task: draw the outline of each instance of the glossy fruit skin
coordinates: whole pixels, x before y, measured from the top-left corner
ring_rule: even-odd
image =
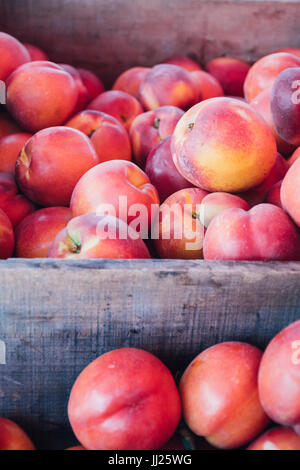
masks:
[[[128,69],[119,76],[116,80],[112,88],[113,90],[117,90],[125,92],[131,95],[138,100],[140,86],[143,80],[151,68],[146,67],[133,67]]]
[[[15,241],[13,228],[11,223],[7,215],[0,209],[0,259],[6,259],[11,257],[13,253],[15,245]]]
[[[294,221],[297,226],[300,227],[300,194],[299,190],[300,178],[300,159],[297,159],[292,165],[285,176],[282,183],[281,190],[281,202],[284,209]]]
[[[289,168],[288,162],[284,159],[280,153],[277,153],[275,164],[266,178],[261,184],[245,192],[239,194],[240,197],[247,201],[250,206],[253,207],[257,205],[262,203],[267,202],[266,199],[268,192],[276,183],[284,178]]]
[[[292,166],[294,162],[300,158],[300,147],[298,147],[291,156],[288,160],[287,162],[289,166]]]
[[[272,204],[283,209],[281,201],[280,192],[281,194],[282,181],[284,180],[281,180],[271,187],[267,194],[266,201],[266,203]]]
[[[300,59],[288,53],[274,53],[263,57],[256,62],[251,68],[248,73],[244,85],[244,91],[246,100],[250,102],[262,91],[272,87],[278,75],[284,70],[293,67],[300,67]]]
[[[152,68],[145,77],[139,89],[139,99],[143,106],[147,111],[155,109],[162,106],[174,106],[184,110],[186,110],[201,100],[198,88],[191,74],[181,67],[169,64],[159,64]]]
[[[136,227],[132,225],[138,216],[135,210],[136,204],[141,206],[141,213],[139,218],[141,222],[139,232],[142,237],[148,232],[157,213],[159,208],[159,197],[156,189],[151,183],[147,175],[134,163],[121,160],[115,160],[107,162],[101,163],[84,174],[77,184],[73,192],[71,200],[71,209],[74,217],[90,213],[102,214],[103,211],[123,220],[127,224],[136,229]]]
[[[185,371],[180,382],[180,391],[182,402],[184,419],[191,430],[198,435],[205,437],[209,443],[219,448],[230,449],[242,446],[257,436],[267,425],[268,419],[259,402],[257,382],[257,376],[262,353],[259,349],[246,343],[236,342],[224,342],[211,347],[199,354],[191,363]]]
[[[35,134],[25,145],[17,160],[16,167],[16,179],[19,186],[23,193],[32,201],[42,206],[68,206],[70,203],[70,199],[75,186],[83,174],[91,168],[99,163],[99,158],[89,138],[79,131],[61,126],[45,129]]]
[[[86,107],[91,100],[91,97],[88,91],[81,78],[79,71],[74,67],[68,64],[59,64],[62,68],[72,76],[76,84],[77,89],[78,93],[78,97],[77,102],[75,108],[73,112],[79,112],[86,108]]]
[[[131,348],[115,349],[101,356],[85,368],[74,384],[71,393],[68,406],[69,419],[74,432],[81,444],[87,449],[106,450],[149,450],[161,448],[173,435],[179,422],[181,411],[180,397],[171,373],[161,361],[151,354],[143,350]]]
[[[45,52],[41,50],[41,49],[34,45],[25,43],[27,44],[23,44],[27,50],[30,56],[31,61],[48,61],[49,59]]]
[[[77,259],[149,259],[150,255],[146,245],[136,232],[128,227],[126,223],[116,217],[92,214],[86,214],[72,219],[66,225],[56,236],[50,245],[47,257],[52,258]],[[111,230],[111,235],[108,236],[108,230]]]
[[[35,207],[24,195],[20,193],[15,181],[14,174],[6,172],[2,172],[0,175],[0,209],[2,209],[8,217],[15,228],[26,216],[34,211]]]
[[[17,424],[10,420],[6,418],[0,417],[0,450],[36,450],[33,444],[27,435]]]
[[[200,209],[203,198],[209,193],[199,188],[186,188],[178,191],[168,197],[160,207],[160,213],[156,220],[154,246],[159,257],[167,259],[203,259],[203,242],[205,229],[200,220]]]
[[[285,212],[278,207],[268,204],[261,204],[254,207],[249,211],[245,211],[241,209],[228,209],[214,218],[210,224],[207,230],[204,241],[204,259],[208,260],[263,261],[273,260],[282,261],[296,261],[300,260],[300,236],[295,225]]]
[[[78,99],[78,90],[76,82],[70,74],[61,67],[51,62],[43,61],[34,61],[23,65],[14,71],[9,77],[7,81],[7,107],[10,113],[22,128],[32,133],[49,127],[62,125],[71,115],[75,110]]]
[[[71,210],[66,207],[50,207],[48,208],[40,209],[29,215],[23,219],[16,229],[16,256],[22,258],[43,258],[47,257],[48,250],[52,242],[56,236],[66,225],[71,218]]]
[[[272,88],[271,95],[271,110],[275,128],[279,136],[287,142],[295,146],[300,146],[300,131],[299,127],[300,113],[300,94],[299,90],[300,76],[300,62],[299,67],[287,69],[280,73],[276,79]]]
[[[187,56],[173,56],[163,61],[164,64],[168,64],[175,65],[179,66],[183,68],[187,71],[190,72],[196,71],[200,71],[203,69],[202,68],[199,63],[192,59]]]
[[[257,451],[260,450],[300,450],[300,436],[297,435],[296,432],[289,428],[281,427],[276,427],[266,432],[255,440],[248,448],[247,450],[253,450]]]
[[[163,139],[173,134],[175,128],[179,120],[185,114],[182,110],[174,106],[163,106],[139,115],[134,120],[131,126],[130,132],[130,136],[134,158],[137,164],[143,169],[145,168],[146,161],[151,151],[157,143],[158,143]]]
[[[131,95],[125,92],[117,90],[110,90],[102,93],[97,97],[88,105],[87,109],[99,111],[115,117],[125,128],[129,132],[130,128],[135,117],[144,112],[141,105],[138,100]]]
[[[225,97],[219,97],[204,101],[190,108],[178,122],[172,137],[172,151],[174,163],[181,174],[194,185],[210,192],[220,191],[234,193],[245,191],[260,184],[267,177],[275,163],[276,157],[276,144],[275,139],[269,127],[260,115],[255,112],[249,105],[239,100]]]
[[[255,97],[249,104],[263,117],[270,127],[275,138],[277,145],[277,149],[279,153],[288,158],[296,147],[290,144],[281,138],[275,129],[274,122],[271,109],[271,99],[272,87],[264,90]]]
[[[202,98],[203,101],[212,98],[217,97],[224,96],[224,92],[222,86],[214,76],[202,70],[198,71],[191,72],[191,75],[195,81],[199,90],[199,94]]]
[[[245,200],[240,197],[227,193],[217,192],[208,194],[202,201],[200,208],[200,219],[203,225],[207,228],[213,219],[218,215],[225,210],[233,208],[238,208],[242,209],[246,211],[250,209],[249,204]]]
[[[259,372],[259,394],[262,405],[270,418],[281,425],[295,428],[296,432],[300,435],[300,319],[290,325],[273,338],[265,350],[262,360]]]
[[[122,124],[114,117],[98,111],[90,110],[85,110],[72,117],[65,125],[78,130],[84,133],[91,139],[99,158],[99,163],[116,159],[121,160],[126,160],[131,161],[132,156],[130,139],[129,138],[128,133]]]
[[[28,52],[22,43],[12,36],[3,32],[0,32],[0,80],[6,81],[12,72],[20,66],[30,61],[30,56]]]
[[[91,71],[86,69],[79,68],[77,69],[80,75],[81,79],[89,94],[91,100],[96,98],[98,96],[105,91],[104,85],[103,84],[99,78],[92,72]]]
[[[146,163],[145,172],[148,176],[151,182],[156,188],[158,191],[160,201],[163,202],[170,196],[181,189],[190,188],[191,184],[184,178],[180,174],[174,164],[171,151],[171,136],[168,136],[156,145],[149,154]]]
[[[0,172],[6,172],[15,173],[15,167],[17,158],[23,147],[26,143],[33,135],[26,133],[17,133],[15,134],[11,134],[0,139]]]
[[[226,95],[231,96],[243,97],[244,93],[243,89],[244,83],[250,68],[249,64],[240,60],[228,57],[220,57],[210,61],[210,62],[206,64],[206,70],[212,75],[216,78],[221,85]]]

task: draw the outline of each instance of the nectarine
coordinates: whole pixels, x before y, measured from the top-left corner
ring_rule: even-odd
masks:
[[[72,388],[68,408],[69,419],[74,432],[78,439],[85,448],[93,450],[151,450],[161,448],[173,435],[179,422],[181,411],[180,399],[173,377],[165,365],[156,357],[145,351],[132,348],[123,348],[106,353],[87,366],[79,376]]]
[[[52,127],[41,131],[37,133],[26,143],[17,160],[16,167],[16,180],[22,191],[29,199],[38,204],[44,206],[68,206],[75,186],[83,174],[91,168],[99,163],[99,158],[91,142],[88,137],[78,130],[65,127]]]
[[[258,185],[267,177],[275,163],[276,157],[276,144],[275,139],[269,127],[260,115],[255,112],[249,105],[236,99],[219,97],[208,100],[194,106],[180,119],[175,129],[172,139],[172,152],[175,165],[182,176],[194,185],[211,192],[219,191],[228,192],[237,192],[244,191]]]
[[[134,157],[140,167],[144,168],[146,163],[147,158],[150,152],[156,144],[173,133],[177,123],[184,113],[182,110],[174,106],[162,106],[151,111],[141,114],[135,118],[131,126],[130,135]]]
[[[205,350],[194,359],[185,371],[180,382],[180,391],[182,402],[184,419],[192,431],[198,435],[204,436],[209,442],[216,447],[227,449],[235,448],[243,445],[255,438],[267,425],[268,419],[259,401],[257,378],[262,352],[250,344],[238,342],[224,342],[216,345]]]

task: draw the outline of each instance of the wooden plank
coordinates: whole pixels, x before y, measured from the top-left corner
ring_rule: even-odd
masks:
[[[283,327],[300,317],[300,263],[265,263],[141,260],[137,261],[95,260],[87,261],[15,260],[0,263],[0,338],[6,345],[6,365],[0,365],[0,411],[22,423],[40,446],[58,448],[71,444],[71,437],[66,415],[67,398],[72,384],[83,367],[102,353],[117,347],[132,346],[144,348],[156,354],[175,371],[184,367],[198,352],[215,343],[226,340],[243,340],[262,347]]]
[[[206,0],[135,0],[52,0],[48,3],[44,0],[0,0],[0,29],[9,32],[22,40],[39,45],[47,51],[52,59],[58,62],[66,62],[88,67],[99,73],[107,85],[121,72],[130,66],[139,65],[153,65],[174,54],[187,54],[203,62],[220,55],[229,55],[252,61],[279,48],[289,46],[300,46],[299,13],[299,4],[297,0],[292,1]]]

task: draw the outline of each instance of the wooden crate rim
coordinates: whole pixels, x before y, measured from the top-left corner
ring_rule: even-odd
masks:
[[[300,272],[300,262],[292,261],[222,261],[167,259],[148,259],[150,260],[138,259],[131,260],[123,259],[88,259],[76,260],[36,258],[32,259],[20,258],[13,258],[0,261],[0,277],[3,269],[13,270],[16,269],[46,269],[81,270],[89,269],[100,270],[122,270],[177,271],[197,270],[202,271],[222,271],[226,270],[233,273],[240,272],[247,272],[284,273],[296,273]]]

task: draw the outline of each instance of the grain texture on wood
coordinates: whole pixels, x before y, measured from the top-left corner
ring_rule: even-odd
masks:
[[[189,361],[204,348],[224,340],[242,340],[264,347],[280,329],[300,317],[300,263],[253,263],[165,261],[161,260],[139,261],[95,260],[78,262],[45,260],[9,260],[0,264],[0,339],[6,344],[6,365],[0,365],[0,410],[25,426],[40,446],[61,448],[72,443],[66,413],[68,394],[77,375],[88,363],[104,352],[115,348],[127,346],[141,347],[157,355],[175,371],[186,366]]]
[[[120,72],[133,65],[153,65],[173,55],[186,54],[204,63],[211,58],[222,55],[228,55],[252,61],[279,48],[290,46],[300,46],[299,13],[299,2],[295,1],[203,0],[115,0],[35,0],[0,0],[0,29],[9,32],[24,41],[36,44],[43,48],[54,61],[72,63],[91,68],[101,76],[108,86]]]

